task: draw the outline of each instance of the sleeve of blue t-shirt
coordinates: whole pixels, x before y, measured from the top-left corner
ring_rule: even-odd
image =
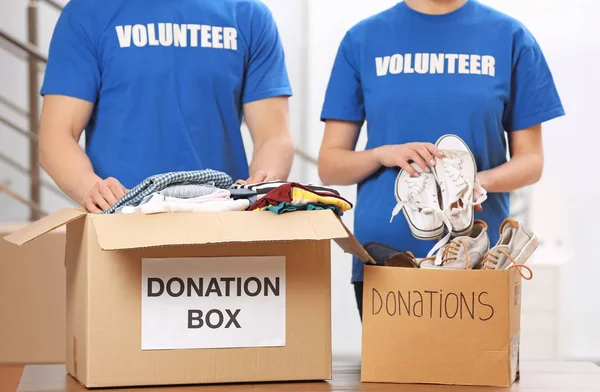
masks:
[[[74,2],[67,5],[61,14],[54,31],[50,46],[48,61],[45,72],[44,82],[41,91],[42,95],[48,94],[69,96],[92,102],[96,101],[100,84],[100,69],[94,39],[91,33],[92,26],[76,7]]]
[[[514,60],[511,81],[511,90],[509,99],[506,105],[503,121],[504,129],[508,132],[523,130],[561,116],[565,113],[560,99],[549,67],[540,47],[530,32],[522,27],[516,33],[514,40]]]
[[[249,57],[245,73],[244,93],[242,98],[243,104],[278,96],[291,96],[292,92],[287,71],[284,51],[276,23],[269,9],[263,3],[258,3],[253,11],[253,16],[251,20],[249,43]]]
[[[361,78],[358,63],[356,59],[355,46],[353,45],[349,32],[341,42],[333,67],[327,89],[321,117],[321,121],[330,120],[355,121],[360,122],[365,121],[365,113],[364,100],[361,83]]]

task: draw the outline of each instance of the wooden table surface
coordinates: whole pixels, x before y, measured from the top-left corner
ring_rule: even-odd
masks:
[[[132,388],[113,390],[121,392],[188,392],[275,391],[281,392],[292,391],[297,392],[320,391],[359,391],[442,392],[446,391],[483,392],[511,391],[532,392],[600,392],[600,367],[588,362],[530,362],[521,364],[521,379],[510,389],[482,387],[384,384],[360,383],[360,365],[355,362],[335,362],[333,369],[333,380],[328,382],[279,383],[195,386],[169,387]],[[82,392],[87,390],[67,374],[63,365],[30,365],[23,368],[17,392]],[[9,386],[3,382],[12,377],[13,385],[21,370],[17,368],[0,368],[0,388],[0,392],[13,392],[13,390],[2,388]],[[112,391],[102,388],[102,392]]]

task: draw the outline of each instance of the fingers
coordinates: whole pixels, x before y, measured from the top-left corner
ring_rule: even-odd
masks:
[[[429,172],[431,171],[427,163],[426,162],[419,154],[416,150],[412,150],[409,154],[410,159],[416,164],[425,172]]]
[[[482,212],[483,210],[482,206],[480,205],[475,205],[474,208],[476,212]]]
[[[253,184],[261,182],[263,182],[266,180],[267,176],[266,172],[262,170],[259,170],[247,180],[248,185],[249,184]]]
[[[108,178],[105,182],[106,185],[110,191],[114,196],[116,200],[112,203],[110,199],[105,199],[111,203],[111,205],[114,204],[120,199],[127,193],[125,187],[117,180],[113,178]]]
[[[430,143],[423,143],[423,146],[433,155],[439,158],[443,158],[444,155],[443,155],[442,151],[437,148],[434,144]]]
[[[428,165],[432,167],[435,166],[436,162],[434,157],[426,147],[424,144],[417,149],[417,151],[422,158],[426,161]]]
[[[97,214],[102,212],[96,205],[91,198],[86,198],[85,203],[84,201],[84,206],[88,212]]]
[[[399,161],[398,166],[408,173],[413,177],[419,177],[419,173],[409,164],[407,160],[400,160],[400,163]]]
[[[117,202],[118,198],[114,194],[112,189],[105,183],[101,183],[99,187],[99,192],[102,197],[108,204],[110,206],[114,205]]]
[[[97,189],[92,192],[91,196],[93,203],[94,203],[103,211],[107,210],[111,206],[109,204],[101,193],[100,190]]]

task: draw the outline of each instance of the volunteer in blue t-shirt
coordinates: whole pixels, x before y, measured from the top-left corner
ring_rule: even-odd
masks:
[[[40,156],[42,165],[66,194],[92,212],[100,212],[116,202],[126,191],[152,175],[174,171],[213,169],[225,172],[235,179],[257,182],[269,178],[286,179],[290,171],[294,149],[288,122],[288,98],[291,94],[283,51],[276,25],[270,12],[259,0],[101,0],[72,0],[64,8],[54,32],[42,92],[44,99],[40,129]],[[243,115],[254,144],[253,158],[249,168],[240,130]],[[84,128],[86,132],[85,152],[77,145]]]
[[[477,218],[488,222],[491,243],[496,243],[501,222],[509,215],[509,192],[538,181],[543,169],[541,123],[565,115],[551,73],[538,44],[528,30],[516,20],[474,0],[406,0],[390,9],[357,24],[343,38],[332,72],[322,113],[326,126],[319,161],[319,172],[324,183],[342,185],[359,184],[355,215],[355,234],[361,243],[376,241],[423,258],[435,243],[428,241],[419,241],[412,236],[405,219],[396,219],[390,224],[390,216],[395,205],[394,184],[399,168],[414,172],[408,162],[413,161],[425,168],[438,152],[433,145],[440,136],[451,133],[459,136],[471,147],[479,170],[478,181],[490,194]],[[352,277],[360,310],[362,302],[363,264],[355,258]],[[361,126],[366,120],[368,143],[365,151],[354,151]],[[507,150],[512,158],[507,163]]]

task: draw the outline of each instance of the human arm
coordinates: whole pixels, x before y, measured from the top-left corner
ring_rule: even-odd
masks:
[[[358,122],[348,121],[327,120],[324,134],[318,160],[318,169],[321,180],[325,185],[348,185],[357,184],[372,174],[381,167],[379,162],[373,149],[358,152],[354,151],[362,123]]]
[[[382,167],[399,167],[416,177],[418,174],[409,162],[413,162],[420,166],[422,170],[429,171],[435,164],[434,156],[440,156],[440,152],[432,143],[410,143],[399,145],[388,145],[362,151],[354,151],[362,123],[349,121],[326,120],[325,132],[319,155],[319,176],[325,185],[353,185],[361,182]]]
[[[240,28],[248,43],[248,54],[245,72],[242,100],[244,116],[252,137],[254,148],[253,158],[249,168],[250,179],[238,179],[240,183],[255,183],[273,179],[286,180],[290,173],[294,152],[294,147],[289,124],[289,98],[292,94],[285,61],[285,54],[275,21],[268,7],[260,2],[241,3],[239,11],[247,15],[251,25]]]
[[[92,29],[94,13],[84,2],[69,2],[62,11],[52,37],[42,91],[44,98],[40,127],[39,149],[41,165],[50,175],[67,195],[91,212],[100,212],[116,201],[124,193],[124,188],[114,179],[100,179],[94,172],[90,160],[79,146],[78,142],[84,129],[87,125],[97,99],[101,83],[101,72],[97,50],[96,30]]]
[[[45,95],[40,124],[39,146],[40,164],[59,186],[68,196],[91,212],[100,212],[108,208],[125,194],[125,188],[116,180],[111,178],[104,180],[97,176],[88,157],[78,144],[83,131],[88,122],[93,109],[93,104],[87,101],[71,97],[56,95]]]
[[[274,97],[249,103],[244,106],[245,119],[252,137],[254,148],[253,158],[249,168],[250,176],[247,182],[252,183],[268,180],[287,180],[291,169],[295,149],[289,126],[289,106],[287,97]]]
[[[536,125],[520,131],[515,131],[508,134],[511,159],[506,163],[495,168],[478,173],[478,180],[481,186],[490,193],[499,192],[511,192],[518,189],[538,182],[541,177],[543,171],[544,159],[542,139],[542,125]]]

